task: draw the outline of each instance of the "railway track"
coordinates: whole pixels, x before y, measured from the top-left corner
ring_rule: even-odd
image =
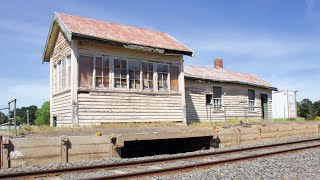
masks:
[[[55,177],[67,174],[84,173],[90,176],[83,176],[83,179],[131,179],[145,177],[167,175],[171,173],[178,173],[193,170],[196,168],[207,168],[212,166],[258,158],[263,157],[286,153],[313,148],[320,148],[320,138],[306,140],[289,142],[244,148],[211,152],[206,152],[198,154],[194,154],[163,158],[124,162],[101,165],[87,166],[58,169],[14,173],[10,174],[4,174],[0,175],[0,179],[18,179],[43,178]],[[100,173],[94,174],[98,171],[112,172],[105,175]],[[166,166],[171,163],[175,165]],[[125,169],[130,172],[122,171]]]

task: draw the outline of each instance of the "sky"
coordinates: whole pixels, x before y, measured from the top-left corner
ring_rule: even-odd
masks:
[[[42,54],[54,12],[59,12],[151,29],[166,32],[184,44],[195,52],[195,57],[184,57],[186,64],[213,67],[213,59],[220,58],[224,59],[224,68],[233,71],[250,73],[258,76],[275,86],[280,90],[297,90],[297,100],[308,98],[314,101],[320,100],[320,1],[314,0],[244,0],[240,1],[234,0],[203,0],[199,1],[193,0],[163,0],[159,1],[139,0],[123,0],[111,1],[87,0],[67,1],[57,0],[53,1],[45,0],[30,0],[26,1],[9,0],[1,2],[0,11],[0,108],[5,107],[10,99],[17,98],[18,102],[17,107],[35,105],[40,106],[49,99],[49,63],[42,64]]]

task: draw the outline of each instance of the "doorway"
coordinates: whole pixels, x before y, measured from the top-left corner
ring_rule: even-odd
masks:
[[[264,119],[268,119],[268,95],[266,94],[260,94],[261,103],[262,113],[262,118]]]

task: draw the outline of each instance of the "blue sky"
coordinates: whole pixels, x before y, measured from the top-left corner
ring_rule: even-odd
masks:
[[[320,19],[320,1],[312,0],[244,0],[240,1],[234,0],[216,1],[212,0],[202,1],[191,0],[133,1],[100,1],[96,0],[80,1],[47,1],[43,0],[35,1],[21,1],[11,0],[2,2],[0,8],[0,52],[1,56],[0,63],[0,108],[6,105],[11,98],[18,98],[18,106],[41,105],[44,101],[49,100],[49,65],[41,63],[42,54],[49,28],[54,12],[62,12],[92,18],[152,29],[166,32],[185,44],[195,52],[195,57],[191,58],[185,56],[186,64],[191,64],[205,66],[212,66],[214,58],[222,58],[226,69],[254,74],[273,84],[280,90],[298,90],[298,100],[309,98],[314,101],[320,99]]]

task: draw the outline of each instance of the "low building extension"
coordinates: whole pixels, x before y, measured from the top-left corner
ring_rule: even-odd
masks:
[[[253,75],[249,74],[230,71],[223,68],[223,59],[215,59],[213,67],[203,67],[187,65],[185,67],[185,82],[186,104],[186,115],[188,123],[192,122],[205,121],[214,120],[235,119],[242,120],[251,118],[258,119],[263,119],[272,120],[272,90],[278,90],[275,87],[263,80]]]
[[[208,107],[219,113],[223,113],[225,105],[239,105],[248,107],[251,113],[260,113],[254,106],[263,105],[265,117],[271,117],[271,90],[277,89],[266,82],[251,75],[231,72],[222,68],[223,64],[222,59],[216,62],[219,67],[211,68],[192,66],[184,66],[183,56],[193,56],[193,52],[184,45],[166,33],[114,23],[79,17],[61,13],[55,13],[50,29],[43,55],[43,62],[50,62],[50,82],[51,126],[59,126],[98,125],[113,122],[156,122],[165,121],[187,123],[198,121],[206,121],[210,119]],[[233,114],[243,114],[243,110]],[[236,110],[226,109],[231,112]]]

